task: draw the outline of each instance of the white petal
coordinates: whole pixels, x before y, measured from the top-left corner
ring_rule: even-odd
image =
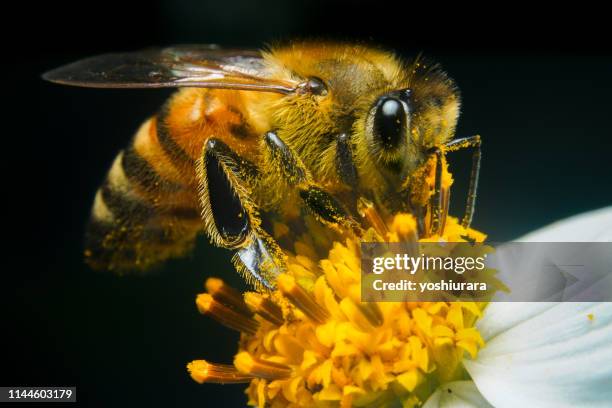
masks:
[[[608,242],[612,241],[612,206],[574,216],[554,223],[530,233],[516,240],[523,242]]]
[[[481,393],[496,407],[534,406],[539,407],[612,407],[612,303],[549,302],[545,303],[491,303],[477,325],[487,344],[480,352],[476,360],[465,360],[465,365]],[[517,240],[537,242],[592,242],[612,240],[612,206],[600,210],[580,215],[544,228]]]
[[[612,303],[567,303],[544,303],[543,304],[497,303],[491,304],[485,313],[487,318],[478,324],[488,338],[486,347],[481,350],[476,361],[466,360],[464,364],[483,395],[496,407],[535,406],[539,407],[602,406],[610,407],[612,403]],[[514,314],[514,327],[498,325],[495,330],[484,330],[493,317],[503,319]]]
[[[422,408],[469,408],[492,407],[480,393],[472,381],[457,381],[448,383],[442,385],[431,395]]]

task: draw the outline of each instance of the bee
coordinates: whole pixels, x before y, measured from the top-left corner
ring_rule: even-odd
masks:
[[[192,249],[197,235],[203,231],[215,245],[235,251],[234,264],[259,286],[274,288],[274,277],[284,270],[282,250],[265,220],[298,218],[302,210],[324,225],[361,234],[364,226],[363,211],[370,204],[381,210],[382,217],[401,210],[413,213],[419,221],[419,233],[426,236],[442,232],[449,196],[440,180],[445,152],[467,147],[474,148],[472,169],[463,225],[469,226],[473,215],[480,160],[480,136],[453,140],[460,107],[460,94],[454,82],[436,65],[419,58],[404,61],[391,52],[366,45],[304,41],[276,46],[260,51],[222,49],[207,45],[181,46],[91,57],[45,73],[44,79],[61,84],[102,88],[179,88],[159,110],[141,125],[127,148],[119,153],[95,196],[86,235],[85,259],[92,267],[113,270],[146,269],[169,258],[180,256]],[[424,163],[436,163],[432,195],[426,204],[413,197]]]

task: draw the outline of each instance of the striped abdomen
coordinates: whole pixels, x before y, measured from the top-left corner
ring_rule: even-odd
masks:
[[[85,254],[87,262],[95,268],[114,270],[144,269],[162,260],[182,255],[192,247],[196,236],[202,229],[201,208],[197,193],[197,180],[195,172],[195,163],[206,140],[212,136],[223,139],[235,148],[245,150],[255,147],[256,139],[250,134],[238,107],[235,92],[188,89],[176,93],[164,106],[157,115],[146,121],[137,132],[129,147],[119,153],[95,197],[89,224],[86,233]]]

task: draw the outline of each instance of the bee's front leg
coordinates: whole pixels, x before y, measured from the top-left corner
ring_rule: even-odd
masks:
[[[339,226],[359,233],[359,226],[350,216],[336,199],[330,194],[320,187],[313,181],[312,177],[302,161],[299,157],[289,146],[285,144],[275,132],[267,132],[264,137],[265,144],[270,163],[274,166],[276,171],[284,177],[288,184],[298,189],[301,198],[307,207],[319,221],[335,227]]]
[[[443,234],[445,223],[446,213],[443,209],[442,188],[441,184],[442,180],[442,170],[443,162],[442,151],[436,147],[429,153],[435,157],[435,166],[434,189],[430,205],[431,210],[430,231],[428,231],[427,236],[438,234]]]
[[[219,139],[209,138],[204,146],[201,158],[197,163],[198,190],[206,233],[217,246],[238,250],[233,262],[247,280],[256,286],[271,289],[275,287],[275,277],[284,270],[284,262],[282,252],[275,241],[260,226],[259,210],[251,197],[251,186],[259,175],[256,166],[238,155]]]
[[[478,135],[462,138],[453,140],[445,145],[445,151],[450,152],[466,148],[470,148],[474,149],[472,156],[472,168],[471,168],[465,213],[461,224],[466,228],[470,227],[473,217],[475,209],[475,204],[479,179],[481,159],[481,137]]]
[[[471,137],[456,139],[446,144],[442,148],[436,147],[429,152],[435,159],[435,172],[434,191],[431,201],[431,219],[429,235],[438,234],[443,234],[448,210],[450,191],[443,189],[441,185],[442,179],[442,168],[444,164],[444,157],[446,153],[455,151],[466,148],[473,148],[472,163],[469,182],[465,213],[461,223],[463,227],[469,228],[474,214],[480,168],[481,154],[481,141],[480,136],[476,135]]]

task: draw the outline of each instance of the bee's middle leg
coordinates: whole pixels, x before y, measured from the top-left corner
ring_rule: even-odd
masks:
[[[305,205],[317,219],[325,224],[333,226],[340,226],[347,229],[358,232],[359,228],[358,225],[333,196],[315,184],[309,172],[297,154],[287,145],[282,140],[275,132],[267,132],[264,137],[265,144],[269,155],[270,161],[278,172],[284,177],[288,184],[297,188],[300,196]]]

